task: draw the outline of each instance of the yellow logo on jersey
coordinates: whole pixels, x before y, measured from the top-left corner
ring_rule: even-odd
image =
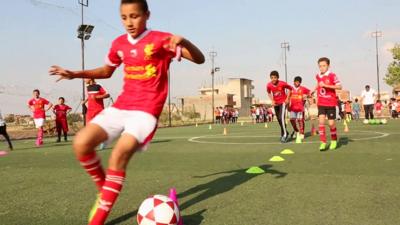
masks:
[[[154,52],[154,45],[153,43],[151,44],[147,44],[144,49],[145,57],[144,56],[145,60],[150,60],[153,54],[154,54],[153,50]]]
[[[145,66],[143,74],[127,74],[126,72],[125,77],[126,79],[139,80],[144,80],[152,78],[157,76],[157,69],[154,65],[150,64],[146,66]]]

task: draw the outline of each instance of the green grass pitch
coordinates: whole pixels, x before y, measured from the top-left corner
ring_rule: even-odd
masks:
[[[169,188],[176,187],[178,194],[185,225],[374,225],[395,225],[400,223],[400,121],[390,120],[387,125],[365,125],[360,122],[349,123],[350,133],[343,133],[343,124],[338,125],[340,147],[334,151],[319,152],[318,136],[307,137],[304,144],[279,144],[278,128],[275,123],[266,128],[261,124],[231,125],[227,127],[228,134],[224,137],[222,125],[214,125],[210,131],[208,125],[160,129],[147,152],[136,154],[130,164],[124,188],[108,220],[108,225],[136,225],[136,211],[143,200],[153,194],[168,194]],[[23,140],[14,143],[16,150],[5,156],[0,158],[0,225],[63,225],[86,224],[88,214],[95,199],[96,189],[90,178],[79,165],[72,154],[71,143],[55,143],[55,139],[46,139],[43,148],[34,148],[34,140]],[[251,166],[258,166],[266,170],[265,174],[248,174],[244,172]],[[110,149],[99,152],[105,165],[110,154]],[[272,156],[281,156],[286,160],[282,162],[268,162]],[[292,155],[280,155],[281,151],[287,147],[296,153]],[[306,130],[310,131],[310,125],[306,124]]]

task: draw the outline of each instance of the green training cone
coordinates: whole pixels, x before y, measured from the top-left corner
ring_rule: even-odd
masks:
[[[250,167],[247,171],[246,169],[246,173],[251,174],[261,174],[265,173],[265,171],[259,167],[255,166],[254,167]]]
[[[281,151],[281,154],[286,155],[294,154],[295,152],[289,149],[283,149],[285,150]]]
[[[273,156],[272,159],[271,157],[269,161],[274,162],[280,162],[286,160],[280,156]]]

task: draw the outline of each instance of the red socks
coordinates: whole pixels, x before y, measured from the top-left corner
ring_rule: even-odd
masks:
[[[298,127],[297,129],[296,119],[290,119],[290,121],[295,132],[299,132]]]
[[[331,138],[332,140],[336,141],[337,139],[337,130],[335,126],[334,128],[330,128]]]
[[[92,178],[96,185],[99,191],[101,191],[105,181],[105,176],[104,171],[101,164],[100,159],[97,155],[95,151],[93,151],[93,152],[89,154],[77,159],[79,160],[81,165]]]
[[[101,192],[101,198],[98,207],[94,216],[89,225],[103,225],[107,217],[110,212],[112,207],[116,201],[122,188],[125,177],[125,171],[115,171],[108,169],[106,178],[103,186]]]
[[[326,143],[327,141],[325,131],[326,133],[325,129],[325,125],[321,125],[320,123],[319,127],[319,131],[320,139],[321,142]]]

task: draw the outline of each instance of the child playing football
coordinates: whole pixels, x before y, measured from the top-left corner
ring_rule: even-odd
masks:
[[[279,73],[276,71],[272,71],[270,74],[271,81],[267,84],[267,92],[272,102],[272,106],[274,107],[276,116],[281,129],[281,142],[284,143],[288,142],[289,138],[290,138],[289,133],[286,126],[286,110],[289,103],[292,87],[284,81],[279,81]]]
[[[64,141],[67,141],[68,129],[67,114],[71,111],[71,107],[65,104],[64,105],[65,101],[64,97],[59,97],[58,104],[53,107],[53,112],[56,116],[56,128],[58,136],[57,141],[57,142],[61,142],[61,134],[63,131],[64,137]]]
[[[124,83],[122,92],[112,107],[105,109],[77,134],[73,145],[76,156],[84,168],[92,177],[100,193],[99,198],[90,215],[89,225],[103,225],[122,188],[128,163],[135,152],[146,147],[153,136],[157,127],[157,121],[163,108],[168,92],[168,71],[172,58],[180,56],[200,65],[205,62],[204,56],[198,48],[185,38],[167,33],[148,29],[147,24],[150,14],[146,0],[121,0],[120,11],[122,22],[127,32],[114,40],[106,59],[106,65],[92,70],[80,71],[74,71],[66,70],[58,66],[51,66],[50,75],[60,75],[58,80],[80,78],[106,79],[111,77],[113,73],[119,65],[124,64]],[[108,164],[108,170],[104,172],[95,150],[96,146],[105,141],[109,142],[120,136],[113,149]]]
[[[36,142],[35,143],[37,147],[39,147],[44,144],[43,143],[43,136],[44,132],[43,128],[46,116],[45,113],[52,108],[53,104],[49,102],[49,101],[45,99],[40,97],[40,92],[38,89],[34,89],[36,90],[33,90],[33,98],[28,101],[28,106],[31,111],[32,110],[35,127],[38,129]],[[45,105],[49,105],[47,109],[45,109]]]
[[[305,110],[304,104],[306,99],[305,97],[309,97],[310,95],[310,90],[303,86],[301,86],[302,79],[299,75],[294,78],[294,85],[290,99],[289,114],[290,112],[290,121],[294,130],[295,133],[296,131],[296,143],[301,143],[303,138],[304,138],[304,128],[305,124],[304,120]],[[299,128],[297,127],[297,123],[299,124]]]
[[[327,143],[325,127],[325,120],[328,119],[328,123],[330,128],[331,138],[331,142],[329,148],[332,150],[337,148],[337,131],[335,123],[336,115],[336,111],[337,99],[336,90],[340,90],[342,87],[339,80],[337,76],[329,70],[330,64],[330,60],[325,57],[318,59],[318,64],[320,73],[316,75],[317,85],[316,89],[317,93],[318,114],[319,120],[319,132],[321,144],[320,145],[320,151],[324,151],[327,147]]]

